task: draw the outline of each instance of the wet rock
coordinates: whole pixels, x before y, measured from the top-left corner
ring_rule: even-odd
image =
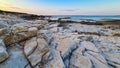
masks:
[[[9,55],[8,54],[6,50],[6,48],[3,40],[1,38],[0,40],[0,62],[2,62],[7,59]]]

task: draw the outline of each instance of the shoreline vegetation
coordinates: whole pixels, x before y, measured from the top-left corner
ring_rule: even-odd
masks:
[[[120,68],[120,20],[103,20],[99,21],[91,20],[83,20],[77,21],[79,20],[73,20],[69,17],[53,19],[53,16],[35,15],[31,14],[14,12],[4,11],[0,10],[0,68]]]

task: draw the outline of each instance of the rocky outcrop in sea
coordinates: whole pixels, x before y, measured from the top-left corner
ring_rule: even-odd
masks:
[[[120,68],[120,25],[118,24],[110,24],[115,22],[111,20],[109,24],[107,24],[106,25],[106,21],[102,21],[102,25],[94,23],[90,24],[86,22],[74,22],[64,21],[60,20],[63,22],[57,21],[51,21],[47,19],[49,18],[44,19],[44,20],[40,18],[34,19],[35,17],[32,19],[30,15],[30,17],[27,14],[27,18],[30,18],[31,18],[31,19],[27,19],[26,20],[26,16],[22,16],[20,13],[19,15],[11,13],[2,13],[4,12],[0,13],[0,68]]]

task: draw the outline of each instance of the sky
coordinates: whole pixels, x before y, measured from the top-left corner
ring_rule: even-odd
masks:
[[[43,15],[120,15],[120,0],[0,0],[0,9],[3,10],[10,11],[21,12],[34,14]]]

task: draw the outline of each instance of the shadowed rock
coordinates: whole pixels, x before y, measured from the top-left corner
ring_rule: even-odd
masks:
[[[0,40],[0,62],[2,62],[7,59],[9,55],[8,54],[6,50],[6,48],[3,40],[1,38]]]

